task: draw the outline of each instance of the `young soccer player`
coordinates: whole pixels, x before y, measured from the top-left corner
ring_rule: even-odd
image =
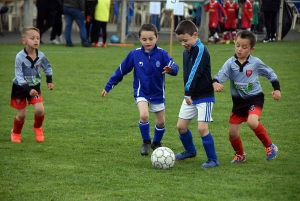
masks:
[[[220,20],[219,19],[219,11],[221,11],[224,20],[226,21],[227,17],[227,15],[223,7],[218,1],[214,0],[206,0],[204,4],[204,10],[207,12],[209,12],[209,25],[208,23],[210,33],[209,40],[208,42],[210,43],[215,42],[216,44],[220,40],[217,32],[217,28]]]
[[[133,93],[139,112],[139,126],[140,132],[143,142],[140,152],[143,156],[148,155],[151,147],[154,150],[161,145],[161,141],[165,132],[165,74],[169,74],[175,76],[177,75],[179,68],[167,52],[156,45],[158,38],[158,32],[156,27],[151,24],[143,24],[139,31],[139,38],[142,45],[143,46],[129,52],[129,53],[111,77],[102,92],[102,97],[106,96],[113,88],[117,84],[122,81],[123,77],[134,69],[133,78],[134,76],[133,87],[134,93]],[[150,109],[150,112],[154,112],[156,119],[156,125],[154,129],[154,137],[151,145],[151,142],[149,116],[148,105]]]
[[[233,42],[235,42],[236,35],[236,31],[238,20],[238,14],[239,10],[237,2],[234,1],[234,0],[230,0],[224,3],[224,8],[227,14],[227,19],[225,23],[225,30],[223,40],[224,40],[226,44],[230,44],[230,32]]]
[[[249,0],[245,0],[245,2],[243,4],[243,9],[241,23],[241,27],[243,30],[247,30],[250,31],[251,29],[252,16],[253,14],[252,9],[252,5],[250,1]]]
[[[38,28],[32,27],[27,27],[22,29],[22,42],[26,47],[16,55],[15,66],[15,76],[13,82],[10,105],[17,110],[17,115],[14,119],[14,124],[11,135],[11,141],[17,143],[21,143],[21,131],[25,121],[26,113],[27,99],[28,104],[32,104],[34,108],[34,120],[33,129],[35,136],[37,142],[44,142],[44,136],[42,126],[44,119],[45,114],[43,104],[43,100],[40,87],[41,77],[40,71],[43,70],[46,76],[46,81],[49,89],[52,90],[55,88],[52,82],[52,69],[50,64],[46,56],[40,51],[38,49],[40,42],[40,33]]]
[[[192,134],[188,127],[192,119],[196,117],[198,121],[198,131],[201,137],[203,146],[207,156],[208,160],[200,166],[203,168],[209,168],[219,166],[219,163],[216,152],[213,137],[210,132],[208,127],[208,123],[213,121],[211,116],[213,105],[215,101],[213,88],[211,83],[212,81],[211,73],[210,54],[204,45],[203,45],[198,37],[198,33],[197,28],[193,22],[187,20],[180,22],[175,31],[176,34],[179,41],[184,48],[183,57],[183,72],[185,92],[183,101],[180,109],[177,127],[181,141],[185,150],[181,153],[175,155],[176,160],[184,160],[188,158],[194,158],[196,155],[196,149],[193,140]]]
[[[266,159],[271,160],[276,157],[278,149],[276,145],[274,145],[263,125],[259,122],[264,102],[264,96],[258,77],[262,76],[266,77],[272,84],[274,90],[271,94],[275,100],[279,100],[281,98],[280,85],[277,76],[272,69],[264,64],[259,58],[251,56],[250,53],[254,51],[256,42],[256,37],[251,31],[243,30],[237,33],[237,38],[235,46],[235,55],[228,59],[213,80],[213,87],[216,92],[221,92],[225,89],[222,83],[229,79],[231,83],[230,88],[233,102],[233,106],[229,121],[230,124],[229,129],[229,140],[236,154],[234,158],[231,162],[234,163],[241,163],[245,161],[246,157],[239,134],[240,127],[243,122],[247,122],[248,126],[252,129],[255,134],[262,143],[266,149],[267,156]]]

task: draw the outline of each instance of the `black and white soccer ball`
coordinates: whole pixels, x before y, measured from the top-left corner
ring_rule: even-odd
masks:
[[[151,162],[153,166],[154,167],[158,169],[169,169],[173,167],[175,162],[175,157],[174,153],[170,148],[166,147],[157,147],[153,152],[151,156]]]

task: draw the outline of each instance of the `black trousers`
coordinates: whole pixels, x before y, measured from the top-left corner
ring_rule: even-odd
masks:
[[[106,43],[107,37],[107,29],[106,31],[107,26],[107,22],[97,21],[98,20],[93,20],[92,31],[92,42],[94,43],[98,43],[99,41],[99,37],[100,29],[102,30],[103,44]]]
[[[266,38],[275,38],[275,35],[277,31],[277,12],[275,11],[267,11],[269,12],[264,12],[264,20],[265,26],[267,33]]]
[[[54,21],[51,32],[50,36],[50,40],[53,40],[57,37],[55,36],[60,36],[62,33],[62,16],[63,12],[62,5],[58,4],[57,5],[55,11],[55,16]]]
[[[37,6],[37,27],[40,31],[40,38],[42,38],[42,34],[46,31],[53,26],[55,17],[55,13],[56,13],[54,8],[41,6]]]

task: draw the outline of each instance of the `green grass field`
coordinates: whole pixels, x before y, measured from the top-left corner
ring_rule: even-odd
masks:
[[[0,45],[0,165],[0,201],[79,201],[90,200],[97,201],[108,200],[133,201],[144,200],[189,201],[194,200],[223,201],[258,201],[262,200],[271,201],[300,200],[300,137],[299,133],[300,123],[300,94],[297,86],[300,76],[299,62],[300,50],[300,41],[281,41],[283,42],[264,44],[258,43],[253,55],[261,58],[264,63],[272,67],[278,76],[281,83],[282,97],[280,101],[273,100],[270,94],[272,87],[266,78],[260,78],[265,94],[265,105],[261,119],[273,142],[279,147],[278,158],[269,162],[265,160],[265,149],[246,124],[242,126],[241,135],[248,158],[245,163],[238,165],[229,163],[235,154],[228,140],[228,119],[232,104],[229,89],[229,82],[225,83],[225,92],[216,94],[216,102],[213,112],[214,122],[210,124],[210,130],[214,137],[220,163],[220,167],[211,169],[201,169],[200,166],[206,159],[200,138],[196,131],[196,120],[192,121],[190,128],[193,134],[198,153],[197,158],[182,162],[176,162],[171,170],[158,170],[151,167],[150,156],[142,157],[139,152],[142,143],[138,127],[138,111],[132,95],[132,74],[127,75],[121,83],[105,98],[101,98],[102,89],[121,61],[133,47],[90,48],[43,45],[39,49],[44,52],[53,66],[53,80],[55,87],[54,92],[47,89],[45,79],[42,80],[42,89],[46,114],[44,124],[45,142],[41,144],[36,142],[32,131],[33,119],[33,106],[28,107],[26,120],[22,133],[22,143],[16,144],[10,142],[10,133],[16,111],[9,106],[15,55],[24,47],[20,44],[10,45]],[[177,118],[183,96],[182,69],[177,77],[166,76],[166,131],[163,143],[177,153],[183,150],[176,128]],[[234,45],[207,45],[211,55],[212,75],[216,74],[226,60],[234,54]],[[172,56],[181,67],[182,63],[182,47],[174,43]],[[151,113],[151,134],[153,137],[154,117]],[[168,43],[159,43],[162,48],[169,50]]]

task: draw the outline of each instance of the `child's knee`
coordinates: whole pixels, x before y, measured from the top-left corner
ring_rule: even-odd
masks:
[[[17,120],[22,121],[26,118],[26,110],[24,109],[20,110],[18,110],[17,117],[16,115]]]

